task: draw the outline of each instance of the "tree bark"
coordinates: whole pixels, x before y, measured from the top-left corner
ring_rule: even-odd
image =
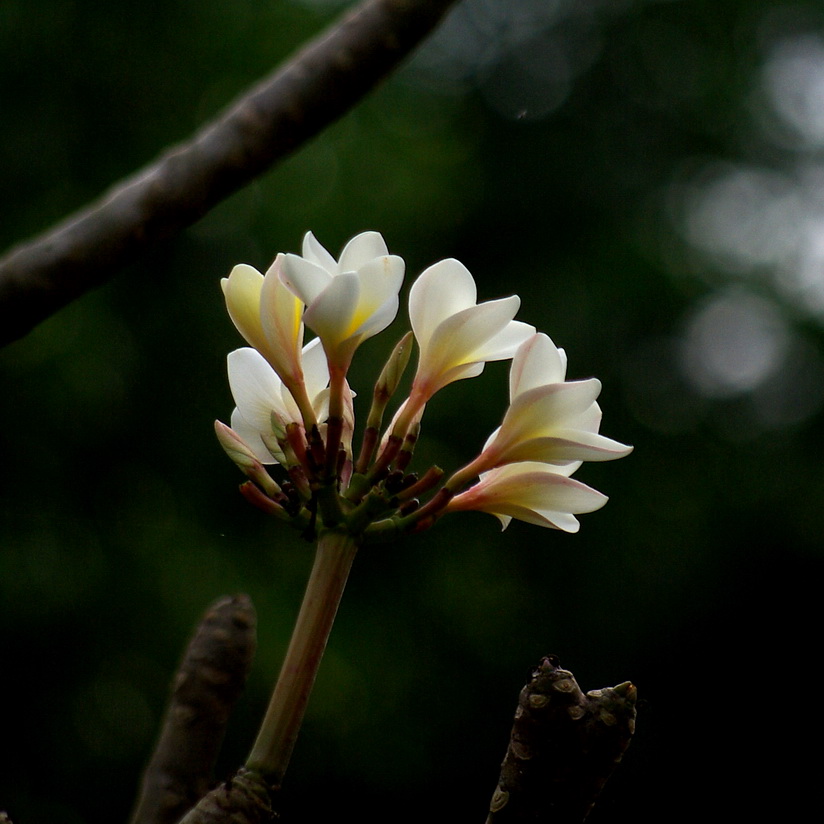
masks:
[[[172,684],[172,692],[155,751],[144,773],[140,793],[131,818],[131,824],[174,824],[213,787],[213,770],[229,717],[241,693],[250,670],[255,646],[256,615],[249,596],[238,595],[217,600],[207,611],[188,646]]]
[[[367,0],[297,53],[281,68],[236,101],[224,114],[205,126],[188,141],[164,152],[159,160],[116,185],[104,195],[37,238],[11,249],[0,261],[0,346],[17,339],[74,299],[108,280],[116,271],[161,240],[171,238],[348,111],[380,81],[434,28],[454,0]]]
[[[497,787],[492,797],[487,824],[579,824],[585,820],[603,786],[619,762],[629,743],[635,727],[637,689],[628,681],[613,687],[583,693],[571,672],[561,669],[557,658],[550,656],[543,659],[521,692],[509,743]]]
[[[267,784],[261,776],[256,772],[241,768],[235,776],[209,793],[181,820],[180,824],[267,824],[278,820],[278,814],[273,810],[272,801],[276,790]]]

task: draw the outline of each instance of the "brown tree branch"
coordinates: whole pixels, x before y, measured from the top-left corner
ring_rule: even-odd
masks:
[[[367,0],[296,54],[290,61],[235,102],[223,115],[197,132],[190,141],[165,151],[159,160],[116,185],[97,200],[37,238],[11,249],[0,261],[0,346],[15,340],[74,299],[109,279],[116,270],[158,241],[172,237],[349,110],[388,73],[433,29],[454,0]]]
[[[509,743],[497,787],[491,801],[487,824],[522,824],[540,822],[547,824],[581,824],[592,808],[601,789],[620,760],[629,743],[635,727],[636,688],[628,682],[609,688],[583,693],[571,672],[561,669],[555,656],[549,656],[540,663],[521,692]]]
[[[131,818],[131,824],[175,824],[212,786],[214,765],[230,714],[245,684],[254,654],[256,618],[250,599],[243,594],[218,600],[207,611],[188,646],[172,685],[172,692],[156,748],[143,777],[140,793]]]
[[[236,775],[210,792],[181,820],[180,824],[268,824],[278,820],[278,815],[271,804],[278,788],[269,786],[259,774],[241,767]]]

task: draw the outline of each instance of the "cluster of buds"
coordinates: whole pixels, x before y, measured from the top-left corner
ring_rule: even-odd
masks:
[[[596,400],[602,386],[598,380],[566,381],[566,354],[532,326],[513,319],[521,304],[517,295],[478,304],[476,285],[470,272],[456,259],[443,260],[423,271],[408,294],[411,329],[395,347],[375,384],[371,406],[357,455],[353,450],[355,427],[352,392],[346,376],[359,344],[385,329],[397,315],[405,266],[401,258],[390,254],[380,234],[368,231],[350,240],[337,260],[308,232],[300,255],[279,254],[265,275],[246,265],[237,265],[222,283],[229,315],[251,348],[238,349],[228,356],[229,383],[236,404],[230,427],[216,421],[216,433],[225,451],[250,479],[240,489],[254,505],[297,526],[309,538],[324,528],[341,529],[363,542],[428,528],[447,511],[478,510],[494,514],[506,528],[512,518],[574,533],[580,526],[574,515],[598,510],[607,500],[605,496],[570,477],[584,460],[611,460],[628,454],[632,448],[598,434],[601,412]],[[425,407],[434,394],[454,381],[479,375],[488,361],[511,359],[510,403],[502,422],[476,458],[449,478],[436,466],[419,476],[409,470]],[[411,357],[413,336],[418,348],[418,365],[409,393],[384,430],[384,415]],[[280,463],[284,476],[277,482],[265,467]],[[304,346],[305,327],[317,336]]]

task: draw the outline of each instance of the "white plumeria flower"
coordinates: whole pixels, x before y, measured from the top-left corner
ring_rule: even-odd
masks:
[[[398,293],[404,276],[405,264],[400,257],[389,254],[382,236],[376,232],[364,232],[351,239],[344,248],[337,262],[309,231],[303,239],[302,256],[288,254],[284,256],[281,278],[286,287],[307,306],[302,320],[321,340],[332,368],[347,369],[356,348],[361,342],[385,329],[395,318],[399,304]]]
[[[561,467],[554,467],[540,462],[528,461],[503,466],[482,474],[478,483],[451,500],[445,511],[477,510],[496,515],[505,530],[513,518],[541,526],[573,533],[579,531],[580,525],[575,515],[594,511],[602,507],[608,499],[605,495],[569,477],[580,465],[580,461]]]
[[[250,348],[241,348],[228,354],[228,371],[230,387],[236,406],[231,418],[231,427],[263,464],[282,462],[282,456],[278,456],[272,423],[273,417],[284,425],[293,422],[302,423],[301,413],[291,394],[277,374],[259,352]],[[302,358],[306,389],[317,418],[323,420],[328,410],[328,389],[329,375],[326,360],[318,338],[303,347]]]
[[[424,403],[441,388],[454,381],[479,375],[489,361],[511,358],[519,345],[535,332],[535,328],[513,319],[521,303],[517,295],[477,305],[477,289],[473,277],[463,264],[454,259],[446,259],[426,269],[413,284],[409,297],[409,312],[412,328],[420,349],[420,356],[413,389]]]
[[[284,286],[279,277],[284,255],[278,255],[265,276],[249,265],[243,264],[235,266],[229,276],[221,281],[229,314],[236,327],[250,345],[263,355],[284,382],[295,385],[303,381],[301,350],[303,346],[303,328],[302,317],[304,304]]]
[[[531,337],[520,346],[513,360],[510,376],[510,404],[501,426],[488,440],[479,461],[489,467],[522,461],[534,461],[562,465],[575,461],[592,460],[602,461],[620,458],[632,451],[631,447],[598,434],[602,413],[596,401],[602,385],[597,379],[565,382],[566,357],[545,334],[540,333]]]

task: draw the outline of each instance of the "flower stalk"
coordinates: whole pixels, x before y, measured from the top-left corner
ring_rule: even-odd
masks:
[[[290,759],[307,704],[358,546],[356,539],[343,532],[328,529],[320,534],[314,564],[290,643],[266,714],[256,741],[246,763],[248,768],[261,774],[273,785],[280,785]]]

